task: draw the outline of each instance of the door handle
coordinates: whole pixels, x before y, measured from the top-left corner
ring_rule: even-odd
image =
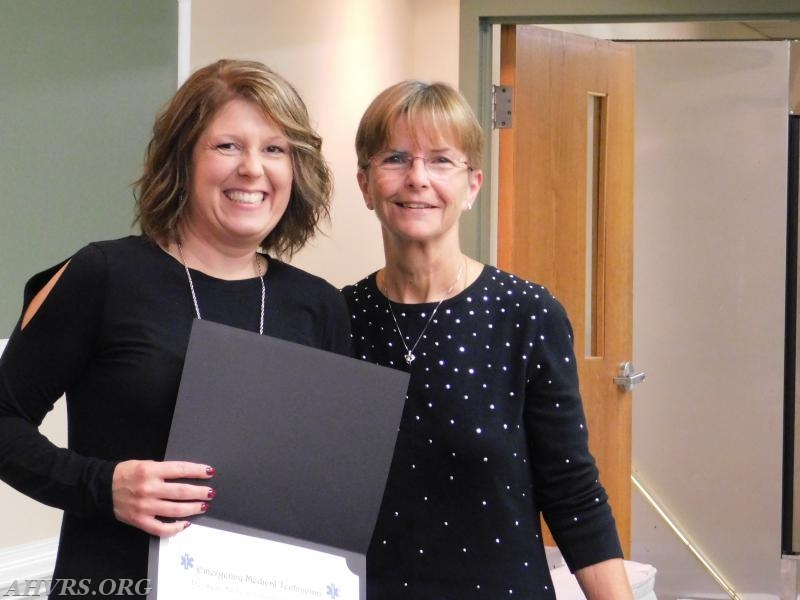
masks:
[[[613,379],[614,384],[618,385],[623,391],[630,391],[634,386],[644,382],[646,376],[645,372],[635,372],[632,362],[625,362],[620,364],[618,374]]]

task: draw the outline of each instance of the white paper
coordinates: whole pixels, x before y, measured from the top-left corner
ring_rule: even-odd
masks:
[[[270,600],[359,600],[359,577],[351,572],[344,557],[281,542],[205,526],[195,524],[175,536],[160,539],[158,567],[158,600],[183,600],[188,597],[197,600],[216,600],[223,598]]]

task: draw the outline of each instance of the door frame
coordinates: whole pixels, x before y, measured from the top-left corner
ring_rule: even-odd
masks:
[[[800,11],[795,0],[769,0],[760,2],[757,10],[752,0],[729,0],[725,2],[686,0],[672,0],[655,9],[650,3],[633,0],[596,0],[592,2],[577,0],[459,0],[459,87],[475,111],[485,134],[484,148],[491,148],[492,115],[490,90],[492,84],[494,37],[493,26],[503,24],[542,24],[569,23],[575,24],[616,23],[649,23],[758,20],[787,20],[800,22]],[[486,151],[483,164],[484,182],[474,210],[464,214],[460,226],[463,249],[482,262],[492,262],[492,229],[496,224],[492,215],[495,208],[491,192],[496,184],[492,172],[491,153]]]
[[[592,24],[700,23],[714,21],[741,21],[782,20],[800,24],[800,12],[795,0],[767,0],[756,10],[752,1],[734,0],[724,3],[709,0],[698,2],[676,0],[655,9],[637,0],[600,0],[590,3],[577,0],[460,0],[459,83],[461,89],[477,114],[485,135],[485,148],[491,148],[493,139],[491,119],[491,87],[495,67],[494,58],[496,43],[495,26],[503,24],[529,24],[538,25],[565,24]],[[462,245],[466,251],[486,262],[492,262],[496,208],[496,179],[493,175],[492,153],[487,152],[483,162],[484,183],[476,210],[464,215],[461,225]],[[781,577],[784,589],[790,591],[793,599],[800,590],[800,559],[783,555],[781,559]],[[692,544],[686,545],[721,587],[733,597],[739,597],[711,564],[707,563]],[[634,478],[633,483],[644,499],[652,505],[670,528],[680,537],[681,532],[666,514],[661,512],[656,500]]]

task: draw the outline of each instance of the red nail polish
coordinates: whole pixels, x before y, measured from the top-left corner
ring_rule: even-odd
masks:
[[[216,492],[213,488],[209,488],[208,493],[208,499],[212,499],[216,497]]]
[[[201,506],[201,510],[202,512],[206,512],[208,510],[209,506],[209,504],[204,502]]]
[[[185,524],[184,525],[183,528],[184,530],[190,526],[191,524],[191,522],[187,521],[183,523]]]
[[[213,467],[209,466],[207,467],[206,468],[206,474],[210,476],[211,476],[215,475],[216,471],[217,470]]]

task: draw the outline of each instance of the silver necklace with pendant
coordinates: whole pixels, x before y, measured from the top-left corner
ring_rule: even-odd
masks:
[[[261,285],[261,300],[260,311],[259,334],[263,335],[264,323],[266,289],[263,275],[257,252],[255,258],[255,271]],[[181,262],[184,268],[186,273],[193,302],[196,314],[198,320],[202,320],[201,314],[192,278],[184,257],[181,241],[176,241],[177,246]]]
[[[397,332],[406,351],[403,357],[409,366],[416,358],[414,351],[423,337],[428,327],[431,323],[436,313],[441,305],[449,296],[462,276],[464,264],[459,266],[456,278],[452,284],[445,293],[441,300],[437,303],[419,335],[410,349],[407,344],[401,330],[387,293],[384,278],[384,294],[386,298],[390,313],[393,319],[395,326]]]

